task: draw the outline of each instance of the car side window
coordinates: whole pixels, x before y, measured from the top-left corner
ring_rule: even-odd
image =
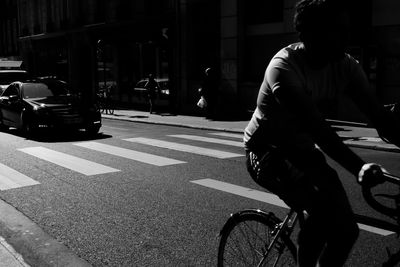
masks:
[[[138,83],[137,86],[137,87],[142,88],[144,88],[146,83],[148,83],[146,81],[142,81]]]
[[[19,95],[19,93],[18,89],[16,85],[10,85],[5,91],[3,94],[3,96]]]

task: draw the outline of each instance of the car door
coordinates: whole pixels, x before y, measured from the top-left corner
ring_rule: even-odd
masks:
[[[19,88],[17,84],[12,84],[7,87],[7,88],[2,95],[1,102],[1,114],[3,118],[4,123],[7,125],[11,126],[15,126],[19,124],[21,111],[22,111],[22,104],[19,91]]]

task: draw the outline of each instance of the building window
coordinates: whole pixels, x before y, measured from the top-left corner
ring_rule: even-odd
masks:
[[[245,1],[243,0],[244,10],[244,16],[245,24],[249,25],[262,24],[281,22],[283,21],[283,16],[284,4],[283,0],[253,0],[249,1],[249,0]]]

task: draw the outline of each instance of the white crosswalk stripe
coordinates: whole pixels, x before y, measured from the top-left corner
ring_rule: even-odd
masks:
[[[227,137],[234,138],[243,139],[243,134],[230,133],[226,132],[215,132],[213,133],[209,133],[210,135],[214,135],[223,137]]]
[[[40,184],[40,183],[21,173],[5,165],[0,163],[0,190],[6,190],[23,187],[35,185]]]
[[[236,185],[216,180],[212,179],[201,179],[192,181],[190,182],[200,185],[217,190],[237,195],[251,199],[263,202],[287,209],[289,208],[279,197],[275,195],[270,193],[257,190]],[[358,226],[363,230],[367,231],[384,236],[388,236],[394,234],[394,232],[372,226],[359,223]]]
[[[39,146],[37,147],[30,147],[18,149],[20,151],[40,159],[88,176],[116,172],[120,170],[78,157]],[[121,157],[157,166],[164,166],[187,163],[187,162],[170,158],[110,145],[91,141],[73,144],[76,146],[115,156]],[[244,154],[235,153],[214,149],[154,139],[146,138],[130,138],[121,140],[148,145],[167,149],[223,159],[244,156]],[[41,184],[39,182],[9,167],[0,163],[0,190],[4,190]],[[243,147],[242,142],[230,140],[193,135],[175,134],[168,137],[219,144],[238,147]],[[208,133],[217,136],[235,138],[239,138],[239,135],[228,133]]]
[[[77,157],[45,148],[43,147],[30,147],[28,148],[18,149],[23,152],[41,159],[58,165],[63,167],[88,176],[93,175],[115,172],[119,171],[119,170],[100,164]]]
[[[123,139],[123,140],[157,147],[169,149],[178,151],[191,153],[195,154],[223,159],[227,158],[240,157],[244,155],[242,154],[232,153],[219,150],[212,149],[194,146],[159,140],[157,139],[142,138],[135,138]]]
[[[132,150],[114,146],[104,144],[96,142],[85,142],[81,143],[78,143],[74,145],[86,148],[105,153],[137,161],[153,165],[160,166],[164,166],[177,164],[186,163],[186,162],[173,159],[150,154]]]
[[[205,137],[201,136],[191,135],[170,135],[168,136],[179,138],[190,140],[199,141],[205,142],[212,143],[227,145],[239,147],[244,147],[243,142],[241,142],[229,140],[214,138]]]

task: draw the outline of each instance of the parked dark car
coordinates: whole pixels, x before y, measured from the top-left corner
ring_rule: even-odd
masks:
[[[41,128],[85,129],[89,134],[97,134],[101,126],[101,115],[99,111],[95,106],[91,107],[85,107],[77,96],[70,94],[66,83],[59,80],[46,79],[48,80],[41,80],[21,82],[14,82],[7,87],[0,97],[0,125],[8,127],[14,127],[23,130],[27,135]]]

